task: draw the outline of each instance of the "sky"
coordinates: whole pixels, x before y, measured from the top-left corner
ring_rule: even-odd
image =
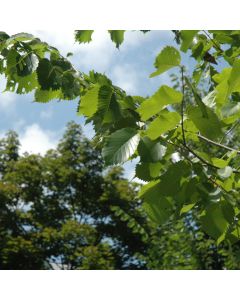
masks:
[[[169,73],[174,73],[175,69],[153,78],[148,77],[154,70],[153,64],[156,56],[164,46],[169,45],[176,46],[173,35],[171,31],[151,31],[145,34],[138,31],[129,31],[125,33],[125,39],[119,50],[115,46],[111,41],[109,35],[106,31],[100,31],[96,30],[93,34],[91,43],[78,45],[74,40],[74,32],[71,30],[25,30],[53,46],[57,48],[64,56],[69,52],[74,53],[69,59],[77,70],[88,73],[91,69],[105,74],[112,80],[114,84],[122,88],[130,95],[150,96],[163,84],[171,85]],[[69,121],[73,120],[82,125],[83,130],[86,136],[90,138],[95,134],[90,124],[84,126],[84,118],[77,116],[76,112],[78,101],[54,101],[45,104],[33,102],[34,98],[33,94],[22,95],[18,95],[8,92],[0,93],[0,109],[1,113],[0,124],[0,138],[9,130],[15,130],[19,136],[21,145],[20,152],[37,153],[43,154],[48,150],[56,147],[57,143],[64,133],[65,127]],[[135,160],[124,164],[125,176],[131,180],[134,176],[135,165],[137,161]],[[193,66],[193,60],[185,54],[182,59],[182,63],[190,68]],[[4,91],[4,78],[0,76],[0,92]],[[11,30],[8,34],[15,34],[19,32]]]

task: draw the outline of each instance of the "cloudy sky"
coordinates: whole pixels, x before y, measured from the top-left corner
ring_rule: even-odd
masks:
[[[96,71],[104,73],[112,80],[114,84],[119,86],[132,95],[140,95],[144,96],[153,94],[162,84],[170,84],[169,75],[168,73],[150,79],[149,75],[154,70],[153,63],[156,56],[165,45],[175,45],[173,34],[169,31],[151,31],[146,34],[136,31],[130,31],[125,33],[125,41],[118,50],[110,40],[108,33],[105,31],[95,31],[93,35],[93,39],[92,43],[80,45],[74,42],[74,33],[72,30],[64,31],[43,31],[39,30],[35,31],[29,29],[25,31],[31,33],[53,46],[57,47],[64,56],[70,51],[74,54],[70,59],[76,69],[86,72],[93,69]],[[4,135],[8,129],[13,129],[19,134],[21,145],[21,152],[38,153],[44,154],[49,148],[54,148],[61,137],[64,131],[66,125],[70,120],[74,120],[82,125],[85,133],[88,137],[92,137],[94,133],[90,125],[85,126],[83,118],[76,116],[77,101],[61,101],[63,102],[52,101],[51,103],[43,104],[33,102],[33,95],[16,95],[12,93],[5,92],[0,94],[0,109],[1,113],[0,124],[0,138]],[[125,164],[126,176],[131,179],[134,175],[134,163],[129,162]],[[190,67],[193,63],[188,56],[184,56],[182,62]],[[4,78],[0,76],[0,91],[2,92],[4,88]],[[15,34],[19,31],[6,32],[9,34]]]

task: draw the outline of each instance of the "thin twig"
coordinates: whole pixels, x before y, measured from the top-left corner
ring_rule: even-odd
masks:
[[[181,144],[182,145],[177,145],[169,141],[165,141],[168,143],[170,143],[170,144],[175,146],[184,150],[186,150],[201,161],[201,162],[210,167],[215,169],[219,169],[218,167],[210,163],[205,160],[191,149],[188,145],[184,145],[183,142],[179,141]]]
[[[226,188],[224,188],[219,184],[211,177],[207,178],[215,185],[219,187],[221,190],[227,194],[230,193],[226,190],[224,189]]]
[[[183,94],[181,106],[181,123],[182,133],[183,141],[184,145],[186,145],[186,141],[184,129],[184,95],[185,91],[184,78],[184,70],[182,65],[181,67],[182,83],[182,94]]]
[[[235,149],[219,143],[211,140],[207,138],[206,137],[199,134],[196,135],[202,140],[206,142],[221,148],[231,151],[236,151],[238,155],[239,153],[240,155],[240,151]]]
[[[187,150],[190,153],[195,157],[199,159],[203,164],[211,168],[218,169],[216,170],[222,169],[212,164],[204,159],[193,150],[187,145],[184,145],[184,143],[178,140],[181,144],[180,146],[178,143],[178,145],[172,142],[168,141],[164,139],[163,139],[165,142],[170,144],[174,146],[179,150],[179,148],[183,150]],[[236,170],[234,170],[231,172],[238,174],[240,174],[240,171]],[[184,156],[185,158],[187,157],[185,156]],[[188,160],[189,162],[189,159]]]
[[[215,41],[208,33],[207,31],[203,30],[203,31],[207,37],[211,40],[215,47],[222,53],[223,53],[223,50],[221,48]]]
[[[240,123],[239,120],[225,133],[225,134],[220,141],[220,144],[222,142],[227,135],[231,132],[232,132],[232,130],[236,128]]]

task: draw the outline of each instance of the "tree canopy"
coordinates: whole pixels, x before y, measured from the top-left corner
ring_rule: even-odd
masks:
[[[144,267],[145,263],[138,255],[145,255],[147,234],[144,228],[150,228],[140,203],[136,198],[137,183],[129,183],[122,175],[122,169],[118,167],[103,171],[103,165],[100,151],[94,148],[89,140],[83,136],[81,127],[72,121],[67,127],[66,131],[56,150],[49,150],[44,156],[26,153],[22,155],[19,154],[19,141],[15,132],[10,131],[0,142],[0,205],[0,269],[49,269],[53,268],[68,269],[140,269]]]
[[[239,240],[239,154],[238,141],[240,76],[239,67],[240,31],[212,30],[173,30],[177,47],[166,45],[156,57],[150,77],[159,76],[169,70],[180,71],[180,83],[177,87],[162,85],[151,97],[133,96],[128,95],[121,88],[112,84],[111,80],[104,75],[91,71],[88,75],[76,70],[68,60],[61,55],[57,49],[26,33],[22,33],[11,36],[4,32],[0,33],[0,74],[4,74],[7,80],[6,90],[21,94],[34,91],[35,101],[46,103],[53,99],[68,100],[78,99],[79,104],[77,113],[86,117],[86,122],[91,122],[95,129],[97,146],[102,149],[105,165],[121,164],[138,156],[139,162],[136,168],[136,177],[145,181],[138,195],[144,202],[144,208],[151,220],[158,224],[165,224],[172,220],[178,221],[194,208],[196,218],[200,223],[202,229],[219,243],[226,240],[233,244]],[[77,30],[74,35],[79,43],[91,42],[92,30]],[[186,53],[195,59],[196,64],[192,73],[181,62],[182,53]],[[124,39],[124,30],[109,31],[110,37],[119,48]]]

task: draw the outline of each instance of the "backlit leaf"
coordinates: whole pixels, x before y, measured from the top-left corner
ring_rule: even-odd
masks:
[[[147,136],[153,140],[157,138],[168,131],[174,129],[179,123],[181,118],[179,114],[176,112],[172,112],[164,111],[160,113],[160,114],[155,120],[151,122],[147,130],[146,131]]]
[[[78,112],[79,115],[84,115],[88,117],[92,117],[97,110],[98,102],[98,96],[100,88],[100,86],[98,85],[96,85],[90,89],[85,95],[81,97]]]
[[[180,65],[181,61],[181,57],[179,51],[175,48],[171,46],[166,46],[159,54],[156,58],[155,63],[154,65],[157,70],[150,75],[150,77],[153,77],[159,75],[172,68]]]
[[[133,155],[137,148],[140,138],[139,134],[135,129],[131,128],[125,128],[117,131],[113,133],[109,136],[107,137],[105,145],[102,152],[103,157],[105,161],[106,165],[115,164],[119,164],[125,162]]]
[[[137,110],[140,114],[143,121],[145,121],[154,115],[159,112],[166,106],[171,104],[180,103],[182,100],[182,93],[179,92],[163,84],[157,92],[148,99],[144,101],[141,105]]]

